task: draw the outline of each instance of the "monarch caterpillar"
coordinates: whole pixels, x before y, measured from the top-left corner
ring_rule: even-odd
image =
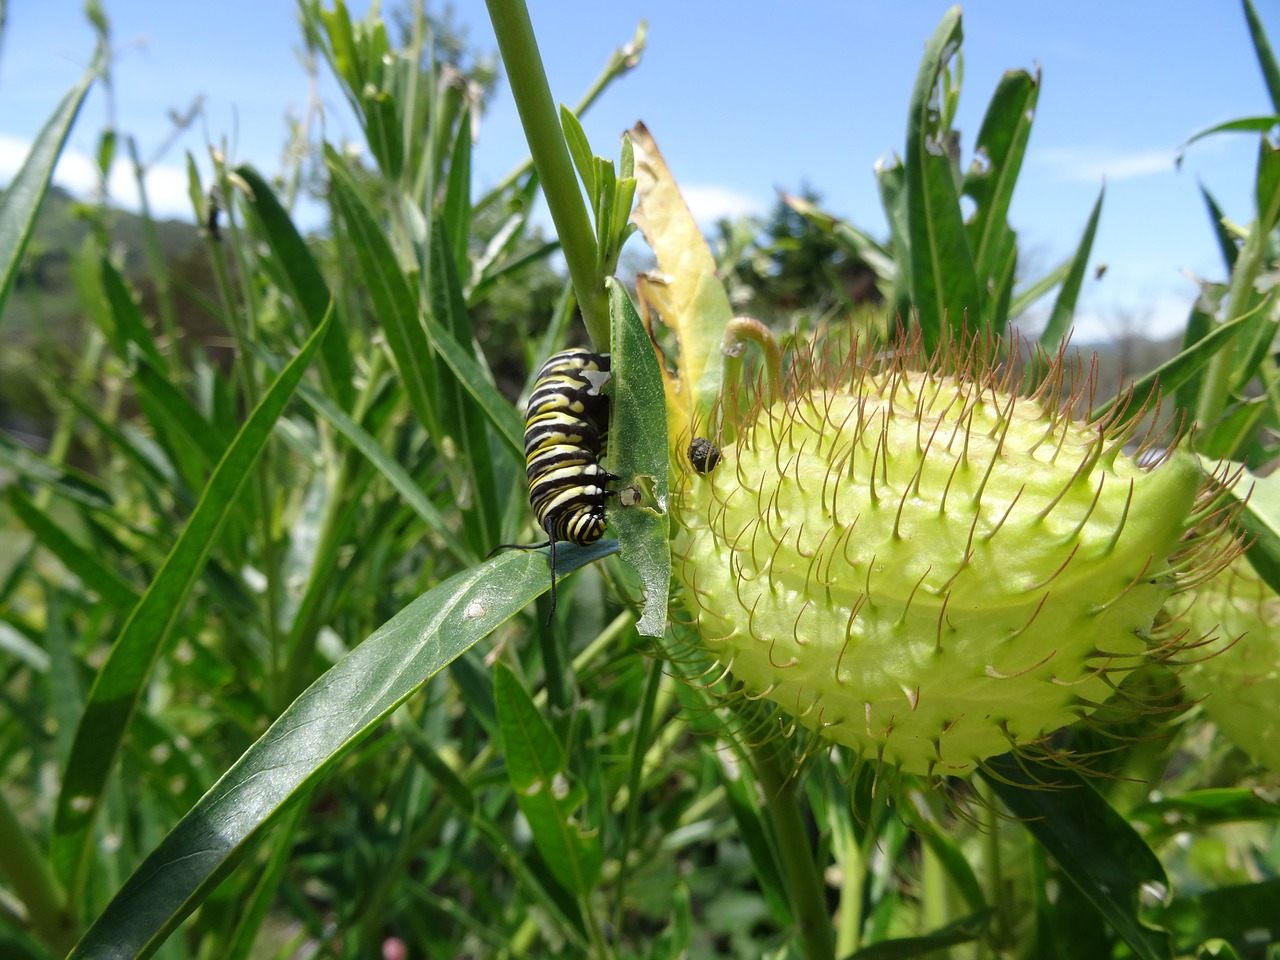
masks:
[[[605,528],[606,483],[619,479],[598,464],[606,446],[609,416],[609,397],[601,391],[610,378],[610,356],[578,348],[553,354],[539,370],[527,407],[524,439],[530,503],[536,519],[548,535],[547,542],[529,545],[508,544],[502,546],[523,549],[550,548],[551,602],[548,624],[556,606],[555,543],[563,540],[583,547],[600,540]]]

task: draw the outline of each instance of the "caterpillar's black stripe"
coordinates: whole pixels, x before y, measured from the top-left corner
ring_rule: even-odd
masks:
[[[610,356],[573,348],[551,356],[540,369],[526,411],[525,449],[530,503],[537,521],[547,533],[550,547],[552,614],[555,608],[555,545],[558,540],[584,546],[600,540],[605,528],[606,483],[618,479],[598,463],[606,448],[609,416],[609,398],[601,389],[610,377]]]

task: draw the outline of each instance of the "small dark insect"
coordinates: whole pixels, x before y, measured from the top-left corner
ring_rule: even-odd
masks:
[[[220,201],[221,191],[215,183],[210,189],[207,198],[207,208],[205,225],[210,238],[215,242],[221,242],[221,234],[219,226],[219,215],[221,211]]]
[[[529,545],[507,544],[497,548],[535,549],[550,546],[551,602],[548,624],[556,607],[555,545],[560,540],[583,546],[599,541],[605,530],[604,506],[609,493],[604,484],[619,479],[598,464],[606,448],[609,415],[609,397],[600,390],[610,378],[610,356],[575,348],[551,356],[540,369],[527,408],[524,438],[530,503],[536,518],[549,537],[546,542]]]
[[[691,442],[688,449],[689,460],[696,471],[703,474],[708,473],[716,467],[720,461],[721,455],[719,448],[709,440],[702,437],[696,437]]]

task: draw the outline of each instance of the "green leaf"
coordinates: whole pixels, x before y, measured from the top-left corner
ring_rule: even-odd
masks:
[[[474,498],[462,511],[479,554],[499,541],[497,525],[500,517],[494,467],[485,422],[493,415],[476,403],[474,391],[489,380],[482,373],[470,388],[450,367],[446,360],[437,352],[436,365],[442,424],[446,436],[451,437],[456,445],[456,461],[468,475]],[[432,347],[443,341],[452,341],[468,359],[475,360],[470,315],[452,254],[447,228],[442,220],[436,220],[430,247],[432,285],[429,292],[432,318],[447,332],[445,336],[431,342]],[[500,407],[510,410],[510,404],[497,400]]]
[[[559,111],[560,121],[568,150],[579,177],[586,191],[589,206],[594,206],[599,190],[593,160],[593,153],[584,131],[576,116],[562,103]]]
[[[905,163],[907,222],[909,232],[913,301],[927,347],[938,345],[946,329],[956,333],[967,323],[972,331],[989,322],[964,226],[951,155],[951,132],[945,128],[938,86],[947,64],[963,42],[960,7],[951,7],[928,43],[915,83],[909,109]]]
[[[131,610],[139,598],[139,592],[113,569],[66,533],[63,527],[33,503],[21,487],[15,484],[7,490],[10,509],[18,519],[32,531],[38,541],[58,558],[87,587],[120,611]]]
[[[1227,226],[1226,218],[1216,200],[1201,183],[1200,190],[1210,216],[1212,226],[1228,273],[1233,270],[1239,253],[1239,246],[1235,237]]]
[[[638,485],[645,495],[638,504],[609,503],[609,524],[617,531],[624,559],[640,576],[645,595],[643,610],[636,628],[641,636],[661,637],[666,627],[668,591],[671,575],[668,502],[668,437],[665,398],[661,372],[648,333],[623,286],[611,277],[606,281],[610,301],[613,385],[609,439],[609,468],[625,484]]]
[[[300,800],[321,777],[400,705],[452,660],[503,623],[548,588],[545,565],[537,557],[520,552],[505,554],[442,582],[402,610],[304,691],[171,831],[125,883],[70,956],[77,958],[148,957],[192,910],[231,872],[251,841],[280,818],[290,802]],[[616,550],[610,541],[582,549],[567,545],[557,558],[566,573]]]
[[[587,797],[581,784],[570,782],[562,747],[520,682],[506,665],[500,661],[495,664],[494,687],[507,774],[540,853],[556,880],[581,900],[592,893],[603,861],[599,830],[586,830],[574,815]]]
[[[147,327],[140,309],[124,279],[105,255],[101,260],[101,275],[104,292],[111,310],[117,337],[115,347],[123,359],[128,357],[127,343],[136,346],[152,365],[165,376],[168,376],[168,363],[161,354],[150,331]]]
[[[448,171],[442,218],[450,242],[456,276],[467,280],[470,276],[469,243],[471,236],[471,155],[472,147],[470,111],[464,109],[458,122],[458,129]],[[433,282],[439,282],[439,278],[433,270]]]
[[[51,849],[55,869],[74,900],[82,889],[92,837],[92,824],[135,705],[153,666],[163,650],[214,545],[224,521],[235,508],[240,493],[277,420],[307,368],[324,331],[323,324],[270,387],[216,467],[197,506],[152,583],[125,624],[96,677],[67,763],[57,803]]]
[[[1217,124],[1199,131],[1190,137],[1182,146],[1183,151],[1192,144],[1200,140],[1219,133],[1250,132],[1265,133],[1275,126],[1280,122],[1280,115],[1261,115],[1235,119]]]
[[[270,265],[279,267],[272,272],[293,303],[300,311],[308,332],[315,331],[329,311],[332,297],[327,283],[310,250],[268,184],[252,166],[242,165],[235,172],[249,186],[248,209],[253,213],[275,259]],[[354,367],[344,330],[337,315],[330,318],[330,329],[320,347],[321,370],[328,395],[333,396],[343,409],[350,410],[355,398]]]
[[[332,196],[344,222],[372,302],[374,315],[379,319],[414,413],[432,437],[441,437],[435,369],[430,347],[419,317],[419,305],[415,289],[403,272],[381,224],[361,195],[357,183],[343,160],[332,147],[326,146],[326,163],[330,171]]]
[[[979,281],[990,283],[994,277],[1003,277],[1008,256],[1005,239],[1009,231],[1007,216],[1030,134],[1040,88],[1039,78],[1024,71],[1004,73],[989,105],[975,144],[975,159],[963,180],[963,192],[975,201],[976,209],[967,226],[967,233]],[[987,292],[997,299],[1003,291],[999,286]]]
[[[906,172],[900,160],[895,156],[890,162],[877,162],[875,170],[881,201],[890,230],[891,248],[894,254],[896,273],[893,285],[893,292],[887,305],[891,318],[908,316],[912,303],[911,233],[908,226]]]
[[[981,774],[1001,800],[1052,857],[1067,876],[1138,957],[1148,960],[1166,960],[1171,954],[1168,934],[1144,923],[1137,914],[1144,885],[1166,891],[1170,885],[1159,860],[1133,828],[1075,771],[1024,756],[1005,755],[986,761]]]
[[[385,179],[393,183],[399,179],[403,169],[404,152],[401,121],[395,100],[387,91],[370,91],[362,94],[362,104],[366,138],[371,151]]]
[[[1245,500],[1244,508],[1240,514],[1237,522],[1248,546],[1246,556],[1256,572],[1275,592],[1280,593],[1280,474],[1271,474],[1264,477],[1245,470],[1240,481],[1226,494],[1236,500]],[[1213,469],[1212,461],[1203,463],[1206,469]]]
[[[35,139],[25,160],[0,194],[0,318],[34,228],[41,204],[47,192],[54,168],[86,94],[103,65],[100,52],[82,78],[62,99]]]
[[[1244,315],[1217,327],[1208,334],[1132,384],[1130,389],[1102,406],[1095,412],[1095,416],[1104,416],[1119,402],[1124,402],[1126,409],[1117,423],[1123,423],[1144,410],[1157,390],[1166,394],[1176,391],[1198,373],[1213,356],[1250,328],[1251,315]]]
[[[322,393],[303,382],[299,387],[299,396],[351,443],[377,470],[406,503],[444,543],[446,548],[459,562],[466,563],[475,558],[458,544],[455,528],[435,506],[405,468],[383,449],[375,437],[354,421]]]
[[[1280,68],[1273,53],[1267,36],[1252,0],[1243,0],[1243,7],[1258,60],[1274,109],[1280,113]]]
[[[1051,352],[1056,351],[1063,338],[1068,334],[1091,253],[1105,193],[1105,186],[1100,191],[1076,251],[1071,260],[1049,320],[1040,337],[1040,344]]]
[[[860,949],[849,955],[847,960],[906,960],[943,952],[954,946],[975,941],[986,931],[995,912],[991,907],[979,911],[951,922],[926,935],[885,940]]]
[[[1155,838],[1165,838],[1184,831],[1200,831],[1223,824],[1251,822],[1280,822],[1280,805],[1261,796],[1253,789],[1239,788],[1218,788],[1193,791],[1174,796],[1162,796],[1144,803],[1130,814],[1130,819],[1142,822]]]
[[[1261,931],[1273,945],[1277,940],[1275,929],[1280,893],[1280,878],[1273,877],[1255,883],[1220,887],[1195,894],[1175,897],[1168,905],[1155,911],[1155,917],[1172,931],[1179,955],[1185,954],[1207,939],[1218,938],[1232,941],[1243,951],[1254,942]],[[1246,957],[1274,956],[1270,953],[1248,951]],[[1230,955],[1220,951],[1209,955],[1222,957]]]

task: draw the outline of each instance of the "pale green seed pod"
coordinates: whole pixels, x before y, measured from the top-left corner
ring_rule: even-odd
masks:
[[[1280,599],[1259,577],[1246,560],[1241,557],[1214,579],[1182,597],[1192,633],[1212,641],[1188,655],[1191,662],[1180,676],[1189,695],[1202,701],[1203,710],[1229,740],[1260,763],[1280,771],[1280,650]]]
[[[908,772],[931,776],[964,775],[988,757],[1039,743],[1052,731],[1091,713],[1149,653],[1152,621],[1177,584],[1194,544],[1182,544],[1204,476],[1193,456],[1171,449],[1144,466],[1122,452],[1123,428],[1075,419],[1055,401],[1017,397],[988,372],[945,375],[908,371],[902,360],[879,362],[865,356],[844,370],[839,388],[797,382],[782,399],[749,411],[714,471],[681,475],[677,500],[676,573],[703,642],[752,697],[765,697],[824,737]],[[1053,366],[1045,393],[1063,388],[1061,366]]]

